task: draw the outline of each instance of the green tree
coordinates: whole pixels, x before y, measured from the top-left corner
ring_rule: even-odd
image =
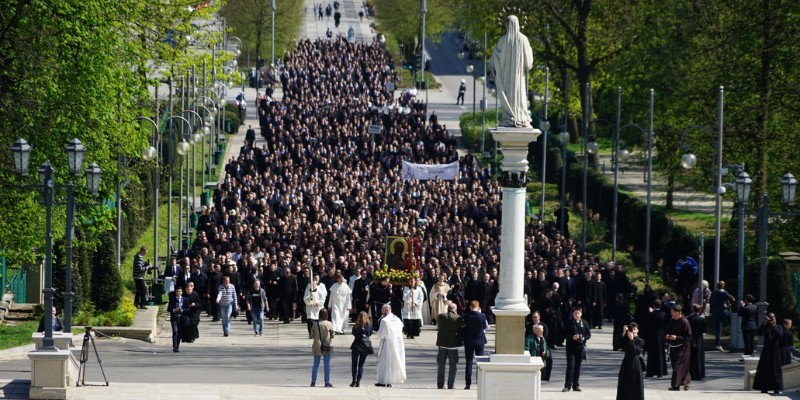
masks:
[[[93,270],[91,274],[91,298],[97,310],[104,311],[109,311],[116,310],[123,295],[123,286],[119,271],[116,263],[114,246],[115,240],[111,234],[106,232],[100,235],[99,244],[94,253],[92,262]]]
[[[402,46],[403,54],[408,61],[414,53],[419,53],[421,49],[422,21],[422,0],[374,0],[374,5],[378,29],[386,31],[393,35]],[[444,0],[427,0],[427,5],[425,34],[427,39],[437,43],[441,40],[441,33],[452,26],[453,17],[452,2]]]
[[[262,57],[269,61],[271,55],[272,33],[272,13],[270,0],[229,0],[222,10],[222,14],[236,36],[240,38],[247,49],[254,48],[253,58]],[[302,8],[305,3],[300,0],[282,0],[276,1],[275,18],[275,49],[274,53],[276,58],[282,58],[283,54],[293,48],[302,19]],[[242,48],[242,56],[246,55],[246,51]]]

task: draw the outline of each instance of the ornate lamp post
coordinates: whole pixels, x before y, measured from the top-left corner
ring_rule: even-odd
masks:
[[[767,252],[768,224],[770,216],[781,216],[786,214],[780,213],[770,213],[769,208],[769,201],[768,196],[765,191],[762,195],[762,202],[755,214],[758,220],[758,233],[760,260],[759,311],[759,320],[763,320],[769,305],[766,300],[767,286]],[[740,249],[743,248],[743,218],[746,212],[742,208],[748,202],[752,181],[746,172],[741,171],[737,177],[735,183],[739,205],[740,218],[739,229],[739,237]],[[787,172],[780,180],[783,204],[787,207],[793,207],[798,181],[792,174]],[[743,254],[740,259],[739,270],[739,282],[741,291],[743,279]],[[740,292],[740,298],[744,295]],[[763,345],[763,339],[759,340]]]
[[[46,209],[46,240],[44,274],[44,325],[45,331],[41,351],[56,351],[52,334],[52,318],[53,296],[55,291],[52,286],[52,208],[54,204],[54,189],[63,187],[67,189],[67,249],[66,272],[64,296],[65,304],[65,331],[69,332],[67,326],[71,327],[72,300],[71,283],[71,266],[72,250],[71,245],[74,234],[74,221],[75,203],[73,190],[76,184],[72,182],[62,185],[56,185],[54,176],[56,171],[50,162],[46,161],[37,169],[39,181],[39,185],[27,185],[23,187],[35,187],[41,189]],[[21,178],[29,175],[30,159],[32,148],[24,139],[19,139],[11,146],[16,172]],[[86,149],[76,137],[65,148],[68,159],[68,169],[71,177],[81,176],[83,160]],[[84,172],[86,176],[88,192],[94,196],[98,193],[102,170],[93,162]]]

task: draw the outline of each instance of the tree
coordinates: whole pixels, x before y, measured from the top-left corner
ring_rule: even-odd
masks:
[[[262,57],[268,59],[271,54],[270,48],[272,40],[271,35],[272,13],[270,0],[229,0],[227,4],[222,10],[223,15],[235,34],[242,39],[244,46],[255,49],[254,57]],[[276,1],[275,18],[275,55],[279,58],[287,51],[292,50],[302,17],[301,10],[304,4],[301,0],[283,0]],[[242,49],[243,55],[246,49]]]
[[[92,301],[97,309],[101,311],[109,311],[116,310],[123,295],[123,286],[119,271],[116,264],[114,246],[115,239],[110,233],[106,232],[100,235],[99,244],[94,253],[92,263],[93,269],[91,275],[91,295]]]
[[[401,46],[406,60],[412,59],[412,55],[421,51],[422,20],[422,0],[374,0],[374,6],[379,30],[383,30],[393,35]],[[426,0],[427,6],[425,33],[427,39],[438,43],[444,30],[450,27],[453,20],[452,4],[444,0]]]

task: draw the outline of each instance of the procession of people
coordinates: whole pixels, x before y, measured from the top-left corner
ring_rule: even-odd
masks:
[[[271,90],[255,103],[262,138],[247,141],[236,156],[226,162],[224,178],[199,216],[197,238],[172,261],[175,291],[170,310],[178,313],[187,304],[221,322],[224,337],[229,336],[231,319],[243,306],[256,336],[262,335],[264,313],[285,323],[306,322],[313,353],[312,387],[320,361],[324,364],[326,387],[330,383],[331,341],[335,335],[352,334],[353,387],[360,386],[370,335],[376,330],[377,386],[389,387],[407,380],[404,341],[422,335],[421,326],[437,325],[437,387],[454,389],[459,347],[465,347],[465,389],[471,387],[474,356],[484,354],[485,332],[494,321],[493,308],[499,285],[501,189],[490,168],[470,155],[460,156],[445,127],[426,120],[426,110],[417,101],[402,107],[389,88],[396,78],[391,58],[379,42],[354,44],[340,37],[329,40],[303,40],[285,57],[279,77],[282,99],[273,98]],[[567,365],[563,391],[581,391],[580,376],[592,367],[583,363],[591,349],[592,329],[602,329],[604,320],[615,323],[613,350],[624,350],[618,398],[643,398],[642,378],[667,376],[667,353],[673,373],[669,390],[689,390],[691,379],[703,379],[702,334],[697,328],[709,307],[715,319],[715,301],[725,296],[712,294],[688,320],[674,300],[646,289],[637,297],[622,265],[603,260],[583,250],[551,224],[533,219],[525,222],[525,292],[531,312],[525,350],[544,362],[543,380],[549,380],[555,356],[563,346]],[[418,276],[402,283],[378,275],[384,261],[384,237],[395,235],[419,239]],[[456,179],[404,180],[401,176],[403,161],[426,165],[458,163]],[[200,303],[186,301],[179,281],[192,284]],[[173,328],[178,337],[200,318],[182,324],[180,312]],[[758,384],[770,390],[783,390],[778,380],[761,378]],[[779,327],[761,329],[762,335],[777,337]],[[759,365],[760,376],[779,373]],[[632,300],[637,306],[633,316],[628,311]],[[184,266],[191,271],[180,279]],[[378,125],[379,135],[369,128]]]

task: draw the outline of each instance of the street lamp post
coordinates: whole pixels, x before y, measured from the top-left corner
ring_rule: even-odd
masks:
[[[560,223],[559,230],[563,236],[565,233],[565,220],[566,192],[567,156],[566,148],[570,138],[570,135],[568,131],[569,103],[569,75],[564,75],[564,110],[563,123],[559,135],[559,139],[562,144],[562,163],[561,186],[560,214],[559,219]]]
[[[473,79],[473,118],[475,117],[476,111],[476,77],[473,72],[475,71],[475,68],[473,64],[468,64],[466,68],[466,72],[471,75],[472,75]]]
[[[275,59],[274,58],[274,50],[275,44],[274,40],[275,34],[275,18],[276,4],[276,0],[271,0],[271,62],[270,67],[274,66]]]
[[[616,266],[617,234],[618,200],[618,176],[620,163],[626,163],[630,156],[629,151],[624,148],[625,142],[620,140],[620,132],[627,128],[637,128],[647,139],[648,151],[648,171],[646,176],[647,188],[648,191],[646,232],[645,281],[649,281],[649,259],[650,215],[650,196],[651,190],[650,179],[652,164],[651,164],[653,115],[654,103],[654,93],[652,88],[649,93],[649,108],[648,119],[650,127],[648,131],[635,123],[631,123],[621,126],[621,86],[617,90],[615,130],[613,134],[614,147],[612,155],[612,167],[614,171],[614,188],[613,205],[612,228],[612,261]]]
[[[713,192],[715,193],[715,227],[714,272],[714,287],[719,281],[720,250],[721,212],[721,196],[724,192],[721,179],[722,175],[723,124],[724,86],[718,87],[718,121],[716,145],[716,166],[714,176]],[[690,145],[683,145],[683,139],[688,132],[694,129],[699,129],[704,130],[710,134],[713,141],[713,130],[704,126],[691,126],[682,133],[680,145],[681,149],[687,149],[686,153],[681,156],[681,166],[686,169],[690,169],[694,167],[697,161],[695,155],[688,151]]]
[[[52,325],[52,313],[54,289],[52,283],[52,208],[54,204],[54,189],[61,187],[67,188],[67,228],[66,237],[68,246],[67,251],[65,286],[65,320],[71,325],[72,300],[71,283],[71,244],[74,233],[74,217],[75,205],[73,189],[77,185],[71,182],[64,185],[56,185],[54,175],[56,171],[50,162],[46,161],[37,169],[39,176],[39,185],[27,185],[22,187],[35,187],[41,189],[46,209],[46,231],[45,236],[46,242],[44,272],[44,287],[42,291],[44,295],[44,336],[41,351],[53,351],[57,350],[54,344]],[[19,139],[10,147],[15,161],[15,172],[21,177],[29,176],[30,158],[32,147],[23,139]],[[65,148],[68,158],[70,175],[74,177],[80,176],[84,156],[86,149],[76,137]],[[88,192],[94,196],[98,193],[102,170],[93,162],[85,171]]]
[[[151,139],[153,144],[141,150],[141,157],[146,161],[151,161],[155,160],[155,170],[153,176],[154,226],[153,251],[153,258],[157,267],[158,265],[158,256],[159,252],[158,243],[159,238],[158,236],[159,218],[158,211],[160,198],[159,197],[159,178],[160,174],[158,170],[160,166],[160,158],[157,149],[160,136],[160,132],[158,124],[152,119],[142,116],[134,117],[134,121],[143,120],[150,122],[153,126],[154,130]]]
[[[768,304],[766,299],[767,289],[767,245],[769,217],[785,215],[781,213],[770,213],[768,195],[765,191],[762,195],[762,202],[756,213],[758,221],[758,235],[760,259],[759,312],[759,320],[763,320],[767,310]],[[739,205],[739,239],[740,249],[743,248],[744,225],[743,220],[745,213],[743,207],[748,203],[752,181],[747,173],[741,170],[735,181],[736,192]],[[793,206],[798,182],[791,173],[786,173],[780,180],[783,204],[788,207]],[[742,291],[743,273],[743,255],[740,256],[739,275],[740,291]],[[740,298],[744,295],[740,292]],[[762,338],[760,342],[764,343]]]
[[[546,169],[547,147],[547,137],[550,126],[548,119],[548,102],[549,80],[549,68],[544,65],[545,77],[545,82],[543,104],[543,118],[540,120],[539,127],[542,133],[542,156],[541,179],[540,221],[543,228],[544,224],[545,191],[546,185]]]

